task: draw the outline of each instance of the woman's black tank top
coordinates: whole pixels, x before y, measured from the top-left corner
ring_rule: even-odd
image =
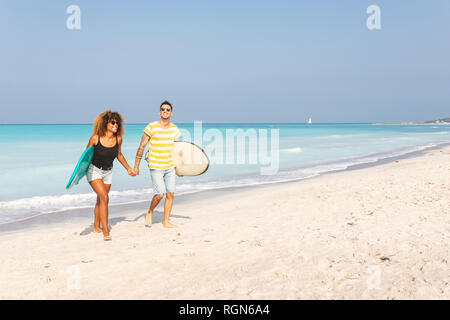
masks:
[[[105,147],[101,144],[100,139],[100,137],[99,137],[97,145],[94,146],[94,154],[91,163],[98,168],[102,169],[103,170],[108,170],[112,169],[114,159],[117,157],[118,153],[118,144],[117,135],[116,137],[116,144],[112,147]]]

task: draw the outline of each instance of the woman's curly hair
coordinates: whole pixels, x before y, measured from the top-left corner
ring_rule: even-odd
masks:
[[[123,117],[117,112],[112,112],[109,110],[105,110],[105,111],[99,114],[96,118],[94,122],[93,130],[93,134],[101,137],[105,135],[107,131],[107,127],[108,123],[112,120],[115,120],[118,124],[118,129],[116,135],[122,137],[124,133],[123,121]]]

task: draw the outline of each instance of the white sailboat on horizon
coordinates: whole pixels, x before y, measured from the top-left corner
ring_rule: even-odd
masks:
[[[308,124],[312,124],[312,119],[310,118],[309,117]]]

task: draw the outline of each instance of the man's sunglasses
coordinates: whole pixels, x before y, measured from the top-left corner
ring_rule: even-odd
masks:
[[[164,112],[165,111],[171,112],[170,111],[172,110],[169,108],[161,108],[160,110]]]

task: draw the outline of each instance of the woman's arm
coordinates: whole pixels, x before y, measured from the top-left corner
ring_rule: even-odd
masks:
[[[88,148],[92,146],[96,145],[96,143],[98,139],[98,135],[92,135],[90,139],[86,148]]]
[[[130,167],[125,159],[125,158],[121,152],[122,137],[118,137],[118,144],[119,142],[118,153],[117,158],[118,160],[124,167],[130,175],[135,175],[134,172],[131,167]]]

